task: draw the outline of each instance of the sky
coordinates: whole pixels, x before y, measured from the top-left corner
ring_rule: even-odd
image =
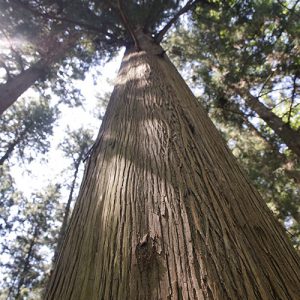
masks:
[[[65,139],[65,132],[68,127],[73,131],[81,127],[92,129],[94,133],[95,138],[101,125],[101,120],[97,118],[94,109],[97,103],[97,95],[103,95],[112,91],[113,87],[113,83],[119,69],[124,50],[121,50],[119,54],[112,60],[103,66],[91,69],[86,75],[85,80],[77,80],[74,85],[80,89],[85,99],[82,107],[75,107],[71,108],[64,105],[60,108],[61,112],[60,118],[56,123],[52,137],[50,137],[51,144],[50,151],[41,156],[39,154],[34,161],[27,165],[17,165],[11,168],[11,172],[15,180],[17,187],[28,197],[32,192],[39,191],[51,182],[54,183],[58,182],[61,176],[61,172],[69,166],[70,161],[64,157],[62,152],[57,149],[59,144]],[[97,72],[101,74],[97,80],[96,85],[94,85],[93,75]],[[33,90],[29,90],[24,96],[25,97],[33,94]],[[48,161],[42,163],[41,158]],[[29,169],[30,173],[24,170]]]

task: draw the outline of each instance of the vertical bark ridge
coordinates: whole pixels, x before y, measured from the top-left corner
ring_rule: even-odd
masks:
[[[116,84],[92,155],[87,166],[78,201],[75,207],[63,248],[49,285],[46,299],[237,299],[295,299],[299,293],[299,258],[286,237],[283,229],[274,218],[259,195],[251,185],[203,109],[199,105],[173,65],[166,58],[159,55],[160,46],[143,47],[148,42],[142,41],[140,45],[145,51],[125,53]]]

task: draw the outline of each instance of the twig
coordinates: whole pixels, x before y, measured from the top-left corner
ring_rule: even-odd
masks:
[[[271,77],[274,73],[273,71],[266,79],[264,82],[258,95],[258,98],[261,97],[261,94],[266,85]]]
[[[290,89],[290,87],[286,87],[284,88],[280,88],[274,89],[264,93],[258,95],[258,98],[260,98],[264,96],[273,92],[282,90],[286,90]]]
[[[231,109],[227,108],[223,108],[221,109],[240,116],[244,119],[242,120],[244,120],[249,117],[255,117],[255,112],[251,111],[250,113],[245,113],[240,110]]]
[[[92,153],[96,146],[96,142],[94,142],[92,146],[91,146],[87,152],[82,158],[82,162],[84,163],[92,154]]]

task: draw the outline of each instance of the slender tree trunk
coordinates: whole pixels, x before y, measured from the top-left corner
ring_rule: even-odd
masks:
[[[75,163],[75,170],[72,182],[68,199],[64,212],[63,221],[60,230],[58,238],[58,240],[54,256],[53,261],[56,262],[58,253],[60,252],[61,247],[66,231],[69,220],[70,211],[71,205],[73,199],[73,195],[77,178],[80,164],[83,156],[83,153],[81,153],[78,159]]]
[[[122,62],[117,81],[106,112],[93,153],[89,159],[81,189],[61,252],[47,288],[46,299],[90,299],[221,299],[297,299],[300,293],[299,287],[300,273],[299,258],[281,226],[276,220],[258,193],[251,185],[202,107],[198,103],[179,74],[163,53],[162,49],[145,36],[139,35],[140,51],[127,51]]]
[[[73,33],[68,37],[61,43],[52,41],[51,48],[48,44],[48,47],[51,49],[45,53],[43,58],[33,65],[24,71],[14,77],[5,83],[0,85],[0,116],[7,109],[28,89],[38,80],[46,74],[48,73],[49,69],[53,63],[55,63],[64,57],[67,51],[74,46],[75,41],[79,38],[77,33]],[[48,40],[52,40],[49,37]]]
[[[262,103],[260,102],[258,98],[254,96],[245,88],[235,88],[234,89],[238,94],[242,96],[246,103],[251,109],[257,113],[262,120],[264,120],[269,127],[274,130],[274,131],[289,148],[293,152],[300,158],[300,132],[294,130],[286,123]]]

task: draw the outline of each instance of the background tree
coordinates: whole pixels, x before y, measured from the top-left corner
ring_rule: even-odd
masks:
[[[44,99],[27,101],[29,99],[24,99],[9,109],[0,119],[0,143],[1,147],[0,152],[0,165],[2,165],[12,156],[13,152],[17,152],[16,157],[22,160],[32,160],[38,152],[45,153],[48,149],[50,144],[48,138],[52,135],[54,123],[58,115],[58,111],[55,107],[51,107],[48,101]]]
[[[88,153],[92,145],[91,131],[81,128],[76,131],[68,131],[60,147],[71,163],[67,170],[65,170],[59,179],[59,185],[45,187],[45,190],[27,197],[21,193],[17,192],[13,183],[13,179],[9,172],[7,165],[2,166],[1,181],[1,223],[1,263],[2,282],[0,279],[0,299],[35,299],[39,298],[50,270],[52,263],[51,257],[56,253],[61,244],[72,209],[72,201],[77,190],[78,178],[82,172],[80,165]],[[69,193],[66,205],[63,201],[60,191],[62,185],[64,194]],[[32,145],[28,145],[29,149],[33,150]]]
[[[0,184],[1,182],[0,189],[0,234],[1,240],[0,249],[0,253],[2,253],[6,250],[7,238],[12,230],[14,225],[18,220],[18,214],[13,213],[14,211],[18,211],[20,206],[21,199],[21,195],[16,189],[14,181],[12,177],[9,173],[9,168],[6,166],[0,166]]]
[[[63,218],[60,230],[58,237],[58,240],[54,256],[54,262],[59,252],[60,252],[62,243],[65,236],[71,213],[72,209],[72,202],[74,199],[74,193],[77,187],[78,175],[80,168],[81,164],[87,159],[93,144],[92,133],[91,131],[80,127],[77,131],[72,131],[68,130],[67,136],[60,146],[64,153],[64,155],[72,161],[69,168],[73,173],[70,184],[66,185],[69,192],[68,199],[63,211]]]
[[[4,280],[1,293],[7,299],[36,299],[40,293],[51,267],[51,261],[47,247],[53,248],[57,240],[59,218],[57,214],[57,210],[58,200],[60,196],[59,191],[59,186],[49,186],[41,193],[33,194],[30,199],[22,198],[22,208],[19,212],[18,222],[14,223],[14,230],[11,234],[10,241],[6,247],[4,252],[5,262],[2,266],[2,271],[4,271]]]

